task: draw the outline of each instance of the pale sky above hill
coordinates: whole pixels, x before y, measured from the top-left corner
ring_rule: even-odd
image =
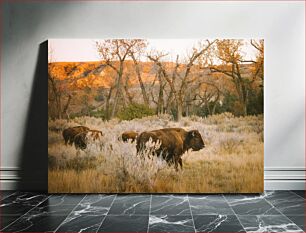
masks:
[[[50,39],[48,45],[49,57],[49,61],[54,62],[73,62],[96,61],[101,60],[97,50],[95,42],[99,39]],[[182,58],[187,55],[187,51],[191,51],[192,47],[198,44],[199,39],[148,39],[149,44],[148,51],[152,49],[156,49],[160,51],[166,52],[169,54],[166,60],[174,61],[177,54]],[[250,59],[255,57],[256,50],[250,45],[243,46],[243,51],[246,55],[246,59]]]

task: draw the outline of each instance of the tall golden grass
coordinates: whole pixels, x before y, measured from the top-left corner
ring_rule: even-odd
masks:
[[[96,118],[84,117],[69,121],[63,120],[49,121],[49,145],[48,149],[49,167],[48,189],[50,193],[93,193],[134,192],[145,193],[149,192],[164,193],[239,193],[257,193],[263,191],[263,116],[235,117],[231,114],[225,113],[204,118],[194,116],[184,119],[180,122],[175,122],[167,115],[159,117],[155,116],[129,121],[122,121],[114,120],[106,122]],[[169,167],[163,160],[155,156],[149,159],[150,151],[146,151],[144,155],[136,155],[135,143],[125,143],[118,141],[118,137],[123,131],[134,130],[140,132],[165,127],[181,127],[187,130],[198,129],[203,137],[206,147],[198,152],[188,151],[183,156],[183,170],[175,171],[173,167]],[[101,140],[102,148],[93,145],[84,151],[77,151],[74,147],[64,145],[61,132],[64,128],[79,124],[103,131],[106,136]]]

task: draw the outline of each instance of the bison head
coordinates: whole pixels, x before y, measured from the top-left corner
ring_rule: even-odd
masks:
[[[185,140],[185,145],[186,149],[191,149],[195,151],[197,151],[203,149],[205,146],[204,142],[201,136],[201,135],[198,130],[192,130],[187,133],[187,136]]]

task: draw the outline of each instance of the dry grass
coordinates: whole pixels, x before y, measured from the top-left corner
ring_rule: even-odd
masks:
[[[61,120],[49,122],[49,179],[48,188],[51,193],[80,193],[87,192],[92,193],[127,192],[187,193],[199,192],[206,193],[241,192],[263,192],[263,115],[237,118],[227,113],[206,118],[194,117],[185,118],[180,122],[173,122],[170,117],[166,115],[161,117],[154,116],[130,121],[124,121],[120,122],[116,119],[105,123],[101,119],[86,117],[78,118],[69,122]],[[132,130],[140,132],[165,127],[181,127],[187,130],[198,128],[207,146],[202,150],[197,152],[186,152],[183,156],[183,163],[184,169],[176,172],[173,167],[169,167],[164,161],[154,156],[149,159],[150,151],[146,151],[144,155],[136,155],[135,143],[124,143],[118,141],[118,137],[123,131]],[[102,148],[94,146],[90,147],[84,151],[78,151],[73,147],[64,145],[60,130],[66,127],[80,124],[103,131],[107,136],[101,142]]]

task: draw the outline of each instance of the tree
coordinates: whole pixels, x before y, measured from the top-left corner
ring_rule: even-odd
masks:
[[[185,95],[186,90],[188,85],[192,83],[195,79],[190,79],[192,69],[196,61],[207,52],[210,47],[214,42],[209,42],[208,40],[204,43],[200,44],[199,48],[194,47],[191,54],[187,57],[187,61],[183,64],[180,64],[179,60],[179,56],[176,57],[176,62],[170,73],[164,63],[161,60],[162,57],[166,56],[166,54],[159,53],[155,54],[148,54],[148,58],[156,64],[159,68],[162,75],[167,82],[170,88],[170,92],[169,96],[170,100],[173,98],[175,102],[176,112],[175,120],[180,121],[183,115],[183,107]]]
[[[130,78],[129,74],[126,74],[125,78],[125,82],[123,86],[124,86],[125,93],[129,102],[129,104],[133,104],[133,100],[134,96],[130,91],[129,88],[129,84]]]
[[[49,60],[48,67],[48,97],[49,113],[52,118],[56,118],[60,119],[65,118],[69,118],[68,108],[69,108],[71,102],[72,96],[67,89],[63,88],[60,84],[59,80],[56,76],[53,71],[53,68],[56,66],[50,61]],[[68,99],[67,100],[65,104],[62,103],[64,98]],[[53,113],[52,111],[51,109],[53,109]]]
[[[167,84],[162,77],[160,69],[157,67],[153,67],[153,69],[157,69],[156,72],[155,78],[151,86],[150,91],[152,97],[152,101],[156,104],[156,111],[157,115],[163,114],[165,112],[165,108],[164,93],[166,84]],[[154,86],[156,82],[157,80],[159,84],[158,93],[157,101],[155,98],[154,95]]]
[[[253,75],[253,80],[255,80],[257,76],[258,77],[262,80],[264,79],[264,40],[262,39],[258,41],[254,40],[251,40],[250,42],[253,47],[257,50],[256,61],[251,61],[256,64],[255,65]]]
[[[134,63],[134,66],[135,70],[139,83],[141,89],[144,102],[145,105],[149,106],[149,98],[142,79],[141,72],[141,64],[140,60],[141,58],[144,54],[144,52],[147,46],[147,41],[142,39],[138,39],[136,44],[130,49],[129,55],[132,59]]]
[[[263,104],[264,86],[263,88],[264,72],[264,40],[251,40],[250,43],[256,50],[257,52],[255,61],[253,61],[253,70],[252,85],[254,88],[254,90],[251,90],[250,101],[249,100],[248,112],[250,112],[250,114],[259,114],[263,113],[263,108],[264,108]],[[257,92],[256,89],[260,89]]]
[[[198,107],[204,105],[209,115],[214,115],[216,110],[217,104],[219,103],[221,96],[222,92],[218,86],[213,83],[203,82],[202,81],[200,88],[199,87],[200,92],[195,95],[195,99],[198,99],[199,101]]]
[[[130,53],[131,49],[140,41],[136,39],[109,39],[101,42],[95,42],[99,53],[105,64],[111,68],[115,71],[117,75],[114,88],[116,89],[115,99],[114,100],[112,112],[110,117],[113,118],[115,115],[120,97],[124,100],[124,94],[122,86],[122,80],[124,72],[124,64],[127,57]]]
[[[243,60],[241,49],[243,45],[243,40],[236,40],[226,39],[224,40],[218,40],[216,44],[217,49],[216,52],[216,56],[218,60],[221,64],[219,65],[211,65],[210,69],[213,72],[218,72],[230,77],[235,86],[241,108],[242,113],[244,116],[247,115],[247,110],[249,90],[250,80],[249,78],[242,75],[241,68],[242,64],[250,62]]]
[[[105,116],[106,120],[109,120],[110,118],[110,102],[114,88],[114,85],[110,86],[108,94],[106,100],[105,112]]]

